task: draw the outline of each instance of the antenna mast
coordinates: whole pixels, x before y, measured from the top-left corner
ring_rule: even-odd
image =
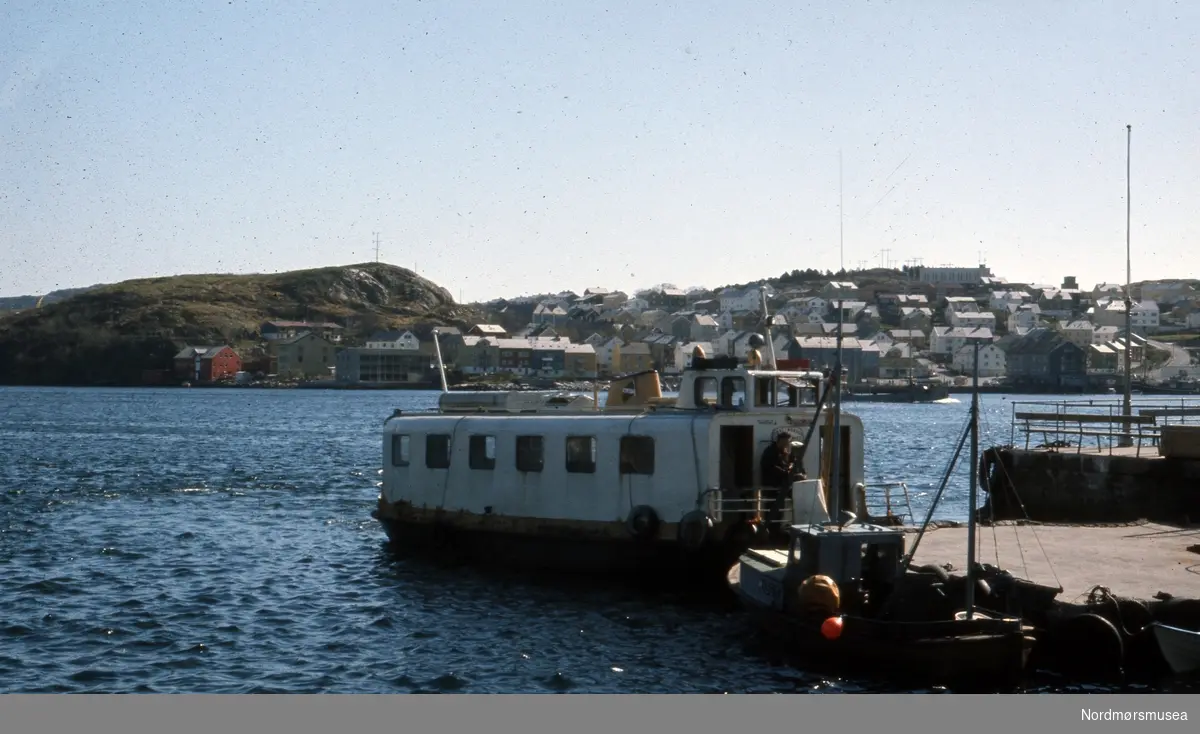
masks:
[[[380,243],[379,232],[373,232],[374,241],[375,249],[375,261],[377,264],[380,260]]]
[[[1130,245],[1131,190],[1130,177],[1131,135],[1131,125],[1127,125],[1127,190],[1126,194],[1127,212],[1127,231],[1126,235],[1127,263],[1127,273],[1124,303],[1125,307],[1125,328],[1124,361],[1125,379],[1123,399],[1123,414],[1127,417],[1132,416],[1131,393],[1131,377],[1132,304],[1131,287]],[[1120,446],[1132,446],[1131,424],[1125,423],[1123,427],[1125,429],[1121,435]]]

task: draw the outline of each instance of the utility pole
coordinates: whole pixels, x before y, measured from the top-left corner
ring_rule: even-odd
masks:
[[[375,261],[377,264],[380,260],[380,243],[379,232],[373,232],[375,249]]]

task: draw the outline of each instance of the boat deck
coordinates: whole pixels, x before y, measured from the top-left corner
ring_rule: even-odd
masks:
[[[1187,528],[1156,523],[1139,523],[1103,526],[1064,525],[998,524],[977,527],[978,562],[998,565],[1018,577],[1049,586],[1061,585],[1060,602],[1081,603],[1094,586],[1104,585],[1117,596],[1151,600],[1161,591],[1180,598],[1200,598],[1200,527]],[[966,567],[967,530],[965,526],[931,528],[922,539],[914,561],[915,565],[952,563],[957,574]]]

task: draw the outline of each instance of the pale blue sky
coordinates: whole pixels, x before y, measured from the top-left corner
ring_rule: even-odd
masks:
[[[1200,276],[1200,225],[1193,213],[1200,196],[1200,4],[1187,2],[765,2],[302,2],[65,2],[14,0],[0,7],[0,296],[183,272],[266,272],[372,260],[372,231],[381,232],[382,259],[414,269],[469,300],[591,286],[630,288],[661,282],[713,286],[808,267],[838,269],[838,154],[844,158],[845,263],[879,263],[884,247],[896,263],[976,265],[980,250],[998,275],[1050,282],[1075,274],[1084,285],[1125,278],[1125,124],[1133,124],[1133,278]]]

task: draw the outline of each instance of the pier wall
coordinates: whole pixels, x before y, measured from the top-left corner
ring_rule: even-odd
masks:
[[[1142,455],[1000,448],[985,452],[981,480],[988,495],[987,504],[980,511],[980,519],[1015,520],[1026,518],[1041,522],[1086,523],[1129,522],[1144,519],[1155,522],[1176,523],[1200,522],[1200,460],[1160,457],[1156,448],[1142,448]]]

